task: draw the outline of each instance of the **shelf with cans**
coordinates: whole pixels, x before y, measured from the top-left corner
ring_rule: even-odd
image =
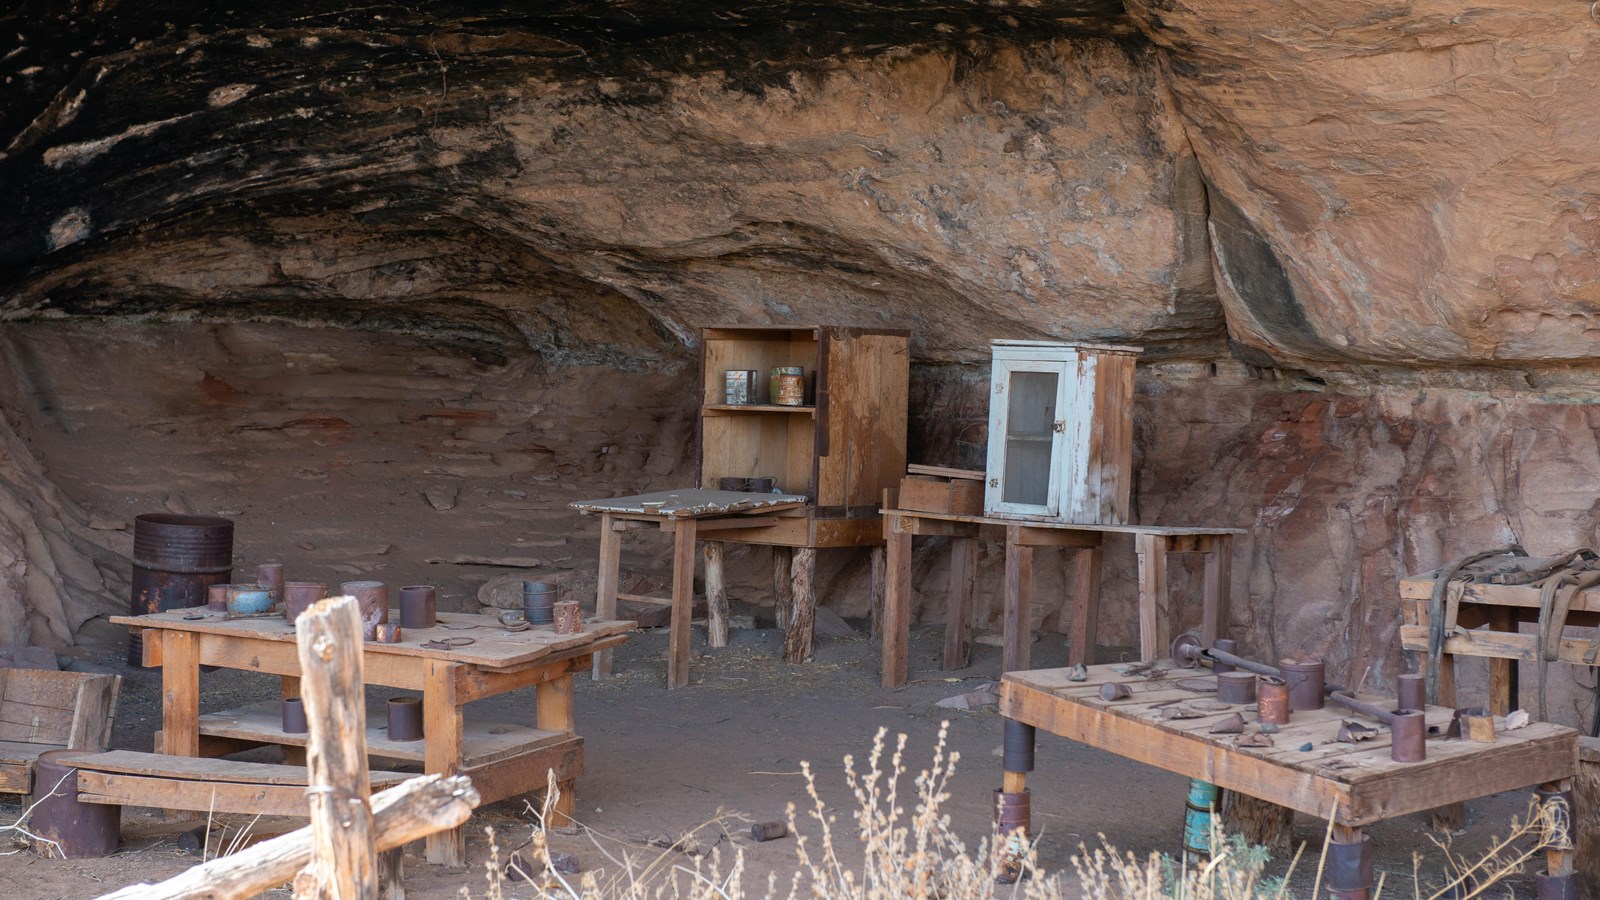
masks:
[[[862,546],[882,543],[874,521],[883,488],[895,485],[904,470],[909,368],[908,333],[899,331],[822,326],[806,327],[725,326],[705,329],[702,349],[701,444],[701,488],[720,489],[724,479],[771,479],[775,491],[805,496],[811,504],[811,518],[850,520],[852,525],[824,528],[823,546]],[[810,528],[805,536],[771,536],[771,540],[794,546],[819,546]]]

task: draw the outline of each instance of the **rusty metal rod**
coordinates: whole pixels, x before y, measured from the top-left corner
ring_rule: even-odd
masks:
[[[1386,724],[1392,725],[1396,717],[1394,713],[1358,699],[1344,690],[1343,686],[1331,686],[1325,695],[1328,701],[1352,711],[1380,721]]]
[[[1264,675],[1272,677],[1282,677],[1278,668],[1249,660],[1234,654],[1212,648],[1200,650],[1201,657],[1215,661],[1219,660],[1232,665],[1239,669],[1259,675]]]

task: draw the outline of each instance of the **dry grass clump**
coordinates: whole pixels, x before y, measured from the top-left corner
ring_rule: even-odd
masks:
[[[509,875],[491,833],[491,856],[487,863],[487,900],[530,897],[543,900],[902,900],[909,898],[948,900],[1063,900],[1068,897],[1092,900],[1280,900],[1291,897],[1288,877],[1265,879],[1266,851],[1223,836],[1213,819],[1212,859],[1190,866],[1156,853],[1142,859],[1106,845],[1093,849],[1080,845],[1069,872],[1040,870],[1034,845],[1001,840],[998,851],[1019,857],[1027,876],[1015,884],[998,884],[994,878],[995,835],[970,848],[953,830],[945,807],[959,754],[947,748],[947,723],[940,730],[931,765],[906,785],[905,734],[889,750],[885,728],[878,731],[862,772],[851,755],[844,758],[846,782],[857,802],[851,815],[859,835],[861,862],[848,864],[840,855],[836,833],[838,821],[821,800],[809,763],[801,763],[810,803],[802,812],[790,803],[786,813],[795,838],[796,869],[786,882],[771,874],[760,884],[747,884],[744,851],[736,847],[730,857],[716,845],[705,855],[686,858],[676,848],[636,858],[632,849],[590,831],[588,837],[608,865],[570,877],[556,871],[544,828],[537,826],[517,857],[525,863]],[[1513,833],[1476,862],[1455,857],[1447,843],[1438,844],[1447,859],[1447,883],[1424,893],[1417,878],[1414,898],[1478,897],[1537,857],[1539,847],[1558,824],[1548,810],[1531,807],[1526,821],[1513,821]],[[1322,891],[1322,864],[1319,860],[1315,885],[1308,897]],[[552,781],[542,821],[547,819],[556,786]],[[1373,898],[1383,895],[1381,879]]]

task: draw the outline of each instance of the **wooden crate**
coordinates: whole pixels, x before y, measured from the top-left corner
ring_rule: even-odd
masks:
[[[981,481],[966,479],[947,479],[934,476],[908,474],[901,480],[899,494],[899,508],[904,510],[949,513],[964,515],[981,515],[983,509],[984,487]]]

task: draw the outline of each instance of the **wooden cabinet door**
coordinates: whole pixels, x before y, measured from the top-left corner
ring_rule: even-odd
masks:
[[[992,367],[985,511],[990,513],[1057,517],[1061,508],[1061,473],[1065,446],[1069,377],[1064,363],[1052,360],[995,359]]]

